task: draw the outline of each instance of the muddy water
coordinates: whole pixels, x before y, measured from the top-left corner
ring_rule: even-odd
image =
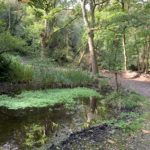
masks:
[[[9,111],[3,108],[0,109],[0,149],[5,150],[16,150],[33,149],[41,147],[45,148],[52,144],[56,144],[66,138],[72,133],[76,131],[79,131],[84,128],[88,127],[97,120],[102,120],[106,118],[111,117],[110,113],[108,113],[107,109],[102,106],[99,100],[96,100],[92,98],[87,99],[81,99],[77,101],[76,106],[68,109],[61,105],[53,108],[35,109],[34,110],[30,109],[27,110]]]

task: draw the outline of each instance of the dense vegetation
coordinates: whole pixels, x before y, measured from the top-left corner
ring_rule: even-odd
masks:
[[[33,72],[28,67],[19,66],[18,62],[15,61],[11,55],[17,55],[22,56],[20,57],[25,66],[29,60],[41,57],[42,62],[48,57],[50,62],[56,63],[60,65],[73,64],[77,66],[80,66],[84,69],[92,69],[93,73],[97,73],[97,63],[100,68],[112,70],[126,70],[128,69],[137,70],[141,72],[148,72],[149,68],[149,50],[150,46],[149,41],[150,37],[149,28],[150,21],[149,11],[150,3],[147,1],[141,1],[137,0],[133,1],[119,1],[115,0],[100,2],[98,1],[92,2],[84,0],[80,3],[76,1],[67,1],[51,0],[53,1],[46,0],[40,1],[33,0],[27,1],[23,0],[18,2],[17,0],[9,1],[0,0],[0,5],[0,81],[17,80],[25,80],[20,78],[26,78],[30,81]],[[89,9],[84,9],[86,5]],[[88,55],[88,45],[90,49]],[[38,61],[36,65],[41,65]],[[10,74],[11,78],[7,78]],[[21,77],[23,73],[23,77]]]
[[[140,74],[144,73],[148,74],[150,69],[150,0],[57,0],[0,0],[0,95],[0,112],[7,118],[11,117],[7,113],[12,111],[16,112],[34,108],[41,110],[45,107],[54,107],[58,104],[65,106],[77,106],[71,110],[78,109],[78,99],[84,103],[81,98],[88,98],[87,103],[89,102],[90,110],[86,117],[90,120],[88,114],[95,115],[98,110],[103,119],[98,120],[93,124],[107,124],[114,128],[120,128],[125,131],[136,130],[141,122],[141,115],[143,112],[145,104],[145,98],[133,92],[126,91],[119,86],[118,79],[118,72],[125,72],[129,70],[136,71]],[[45,130],[49,126],[38,123],[31,125],[31,131],[23,131],[28,139],[25,143],[31,148],[36,143],[45,144],[47,137]],[[114,90],[108,83],[108,78],[103,76],[101,73],[102,70],[109,70],[111,75],[115,73],[117,90]],[[86,121],[85,126],[89,127],[93,123]],[[95,97],[99,100],[100,107],[96,105]],[[108,117],[112,112],[115,113],[113,117]],[[36,141],[36,132],[40,139]],[[106,118],[104,114],[109,114]]]

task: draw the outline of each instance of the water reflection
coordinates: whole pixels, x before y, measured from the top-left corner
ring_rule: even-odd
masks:
[[[96,112],[97,108],[97,102],[96,98],[92,97],[90,97],[89,104],[90,102],[89,108],[87,110],[87,123],[91,123],[91,121],[96,119],[96,114],[97,110]]]
[[[61,105],[50,109],[49,108],[29,110],[9,111],[5,110],[5,114],[8,114],[9,118],[4,115],[0,115],[0,149],[13,149],[13,148],[17,149],[29,149],[35,147],[41,147],[39,146],[44,145],[47,143],[57,143],[64,138],[66,138],[69,134],[78,130],[81,130],[82,128],[90,126],[94,121],[102,119],[104,117],[109,117],[107,116],[106,115],[107,109],[104,109],[100,102],[100,101],[93,97],[91,97],[87,100],[88,99],[83,99],[79,101],[78,100],[75,108],[67,110],[64,106]]]

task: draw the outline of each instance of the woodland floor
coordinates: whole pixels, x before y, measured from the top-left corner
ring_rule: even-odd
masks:
[[[150,75],[144,74],[139,74],[135,72],[131,72],[129,71],[125,73],[120,73],[118,76],[118,78],[119,86],[129,90],[135,91],[136,92],[147,97],[148,97],[149,101],[150,99]],[[115,89],[115,82],[113,77],[112,79],[113,75],[113,74],[106,71],[103,71],[102,74],[106,76],[111,78],[110,83]]]
[[[147,97],[150,102],[150,75],[143,74],[139,74],[135,72],[129,72],[129,71],[125,73],[120,73],[118,76],[118,78],[119,86],[128,90],[131,90],[141,94],[142,95]],[[130,150],[150,150],[150,116],[149,114],[145,121],[143,128],[137,133],[133,135],[131,135],[127,141],[127,144],[125,149]],[[106,71],[102,71],[102,74],[108,77],[110,77],[110,84],[115,88],[116,88],[115,84],[114,75],[111,73]],[[145,113],[146,113],[150,114],[150,109],[148,108]],[[118,150],[117,148],[116,150]]]
[[[113,132],[111,135],[112,130],[108,127],[102,126],[94,127],[78,133],[72,134],[68,139],[61,143],[58,147],[53,145],[48,149],[51,150],[55,150],[59,149],[66,150],[74,150],[78,149],[85,150],[150,150],[150,112],[149,108],[144,111],[149,114],[147,118],[145,119],[144,124],[140,130],[139,129],[136,133],[132,133],[129,135],[125,135],[121,133],[123,132],[118,131],[114,134]],[[131,90],[141,94],[142,95],[146,96],[150,101],[150,76],[143,74],[139,75],[138,73],[134,72],[126,72],[128,73],[123,73],[118,75],[118,79],[120,87],[121,88],[123,88],[127,90]],[[101,74],[105,76],[110,78],[110,83],[114,88],[115,90],[115,83],[114,76],[112,73],[105,71],[101,71]]]

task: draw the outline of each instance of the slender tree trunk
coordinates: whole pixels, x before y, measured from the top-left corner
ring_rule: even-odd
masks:
[[[48,41],[49,35],[48,37],[49,33],[49,27],[48,20],[46,19],[44,19],[44,28],[45,28],[43,32],[41,34],[41,58],[43,59],[47,57],[48,57]],[[47,15],[46,10],[44,15],[46,18]]]
[[[97,101],[94,97],[90,97],[90,104],[91,112],[94,113],[95,113],[95,111],[97,107]]]
[[[9,1],[9,5],[8,8],[9,6],[8,11],[8,30],[12,29],[11,28],[11,8],[10,3]]]
[[[124,59],[124,71],[127,71],[127,58],[126,45],[126,37],[124,32],[122,40],[123,53]]]
[[[119,73],[115,72],[115,77],[116,89],[117,93],[119,89],[118,77],[118,74]]]
[[[123,31],[122,44],[123,49],[124,61],[124,71],[127,71],[127,57],[126,44],[126,37],[125,30],[126,32],[126,27],[124,27]],[[126,7],[125,6],[127,2],[125,0],[121,0],[122,10],[124,13],[126,11]]]
[[[94,42],[93,35],[93,31],[89,31],[88,36],[88,42],[90,54],[90,59],[92,60],[90,60],[92,68],[92,72],[93,74],[97,74],[98,72],[98,68],[97,64],[95,51],[94,48]]]
[[[144,45],[142,56],[142,61],[140,62],[142,62],[141,66],[141,70],[144,74],[145,70],[145,65],[146,53],[146,45]]]
[[[138,71],[139,73],[141,69],[140,68],[140,53],[138,49],[137,50],[137,65]]]
[[[146,61],[145,66],[146,64],[145,69],[145,73],[148,73],[149,69],[149,57],[150,53],[149,55],[150,51],[150,37],[148,37],[147,40],[146,44],[147,46],[146,45],[147,52],[146,57]]]
[[[83,51],[80,56],[79,62],[78,63],[78,67],[80,65],[85,54],[85,51]]]
[[[93,25],[94,25],[93,20],[94,22],[94,8],[91,8],[90,9],[91,23],[92,21],[91,25],[92,23],[92,28],[90,25],[87,14],[87,11],[85,7],[87,0],[80,0],[81,8],[82,8],[82,12],[84,23],[86,27],[88,34],[88,43],[90,55],[90,60],[92,69],[92,73],[94,74],[98,73],[98,69],[96,57],[94,46],[94,33],[92,29]],[[90,4],[90,7],[91,7],[92,1]]]

